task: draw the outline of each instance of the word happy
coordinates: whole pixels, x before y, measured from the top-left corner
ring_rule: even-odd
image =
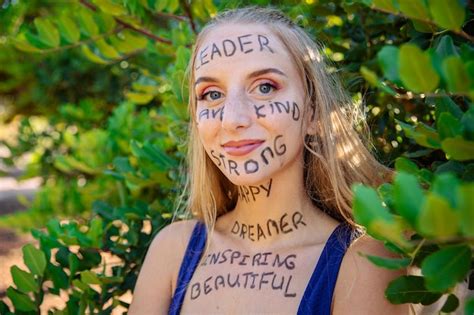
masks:
[[[197,65],[195,69],[198,69],[216,58],[229,57],[233,56],[238,52],[245,54],[255,51],[268,51],[274,54],[274,49],[269,46],[269,40],[266,36],[258,34],[245,34],[232,39],[224,39],[220,42],[215,42],[204,47],[199,53],[196,61]]]
[[[231,233],[238,236],[243,239],[249,239],[252,241],[258,241],[261,239],[265,239],[273,235],[283,234],[287,234],[296,230],[302,226],[306,226],[306,224],[303,220],[303,215],[297,211],[291,215],[291,222],[287,213],[283,214],[279,220],[268,219],[266,223],[262,225],[258,224],[254,225],[250,225],[236,221],[235,222],[231,230]]]
[[[246,161],[239,168],[239,164],[235,161],[230,159],[226,159],[224,154],[220,153],[218,156],[215,151],[211,149],[211,157],[215,160],[217,167],[222,167],[229,172],[230,176],[234,173],[239,177],[243,171],[247,174],[251,174],[258,171],[262,163],[268,166],[269,162],[269,158],[275,158],[275,156],[282,156],[286,151],[286,144],[277,144],[278,140],[282,138],[282,135],[277,135],[274,140],[273,147],[267,146],[260,152],[261,161],[250,159]]]
[[[266,197],[269,197],[271,189],[272,184],[272,180],[271,178],[267,186],[263,185],[255,186],[249,185],[251,186],[239,186],[238,189],[238,196],[240,200],[243,200],[247,202],[247,203],[252,200],[256,202],[256,196],[264,192],[265,192]]]

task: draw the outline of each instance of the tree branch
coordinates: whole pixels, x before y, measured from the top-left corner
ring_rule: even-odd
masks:
[[[391,11],[373,6],[371,6],[371,9],[378,11],[383,13],[390,14],[401,17],[407,19],[418,20],[416,21],[422,22],[428,24],[432,26],[439,27],[437,24],[430,20],[420,19],[422,18],[409,17],[401,13]],[[452,32],[454,32],[453,33],[462,37],[468,40],[473,43],[474,43],[474,36],[471,36],[461,29],[462,30],[447,30]]]
[[[191,9],[187,0],[184,0],[183,2],[184,10],[189,19],[191,25],[192,31],[196,34],[198,33],[197,30],[192,14]]]
[[[121,18],[114,17],[115,21],[119,24],[126,28],[134,31],[146,36],[147,37],[157,42],[160,42],[166,44],[171,44],[171,41],[167,39],[158,36],[150,32],[149,30],[138,28],[120,19]],[[79,0],[80,3],[89,9],[97,12],[97,8],[92,4],[85,0]]]

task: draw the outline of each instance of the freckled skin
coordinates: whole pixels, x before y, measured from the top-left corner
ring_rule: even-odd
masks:
[[[303,89],[300,78],[286,50],[276,37],[263,27],[256,27],[254,32],[250,33],[246,30],[228,28],[223,32],[211,32],[203,43],[203,47],[221,42],[225,39],[243,39],[246,53],[239,50],[229,57],[225,56],[206,60],[206,64],[195,70],[195,79],[213,77],[218,82],[202,82],[195,85],[198,98],[207,92],[215,91],[221,95],[214,101],[208,93],[207,100],[198,100],[197,108],[199,133],[204,147],[209,154],[213,150],[217,156],[221,152],[228,163],[220,163],[211,158],[215,163],[232,182],[239,185],[261,181],[300,156],[303,146],[302,141],[293,141],[303,139],[304,133],[299,113],[302,109],[296,104],[303,104]],[[222,146],[227,140],[260,139],[266,142],[249,155],[236,157],[226,154]],[[275,154],[273,159],[266,158],[267,154],[262,158],[259,154],[267,148],[274,149],[275,138],[282,135],[281,143],[288,148],[284,155]],[[245,175],[245,163],[250,157],[258,162],[258,171]],[[247,78],[250,73],[268,68],[280,70],[284,75],[273,73],[265,74],[257,77]],[[265,95],[259,88],[264,83],[270,83],[279,86]],[[268,40],[262,50],[261,44],[256,39],[259,35]],[[224,115],[212,117],[210,112],[222,109]],[[266,105],[257,112],[255,105]],[[275,109],[271,108],[269,102],[276,102]]]

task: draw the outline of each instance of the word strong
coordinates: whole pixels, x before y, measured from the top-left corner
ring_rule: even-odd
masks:
[[[254,52],[261,52],[266,51],[272,53],[276,52],[271,48],[269,39],[265,36],[260,34],[245,34],[232,38],[226,38],[219,42],[215,42],[202,48],[196,58],[196,70],[215,59],[218,58],[232,57],[236,54],[246,54]]]
[[[215,150],[211,150],[210,154],[216,165],[222,169],[226,170],[230,175],[234,174],[240,176],[243,172],[247,174],[257,173],[262,165],[267,165],[270,163],[270,159],[274,159],[276,157],[284,155],[286,151],[286,145],[280,141],[283,137],[281,134],[275,137],[273,142],[273,146],[266,146],[260,153],[260,158],[255,160],[256,159],[249,159],[241,163],[230,159],[226,159],[225,155],[221,153],[218,155]]]

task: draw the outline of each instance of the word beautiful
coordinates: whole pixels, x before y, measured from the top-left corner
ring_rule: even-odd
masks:
[[[274,49],[269,46],[270,41],[266,36],[258,34],[246,34],[230,39],[226,38],[219,42],[215,42],[204,47],[199,53],[196,62],[196,70],[218,57],[220,58],[225,57],[230,57],[238,53],[248,54],[254,51],[267,51],[274,53]]]
[[[270,100],[268,104],[257,105],[253,105],[256,114],[256,118],[258,119],[267,117],[268,115],[281,114],[286,114],[291,115],[292,119],[297,121],[301,118],[300,109],[297,103],[288,101],[280,102],[278,101],[270,102]],[[214,119],[218,118],[221,122],[223,119],[224,111],[224,107],[210,109],[206,108],[200,111],[198,116],[200,121],[203,119]]]
[[[267,145],[260,153],[261,162],[253,159],[249,159],[242,164],[244,165],[239,165],[236,161],[229,159],[225,158],[224,154],[220,153],[219,155],[213,150],[211,150],[211,157],[215,160],[218,167],[222,167],[229,172],[231,176],[234,172],[237,176],[241,176],[241,172],[245,172],[246,174],[250,174],[254,173],[258,171],[260,167],[262,162],[266,165],[270,164],[269,163],[269,158],[275,158],[275,156],[282,156],[286,151],[286,145],[283,143],[278,143],[283,136],[279,135],[275,137],[273,144],[273,148]]]
[[[213,291],[217,291],[223,288],[236,288],[260,290],[264,289],[268,289],[282,292],[284,297],[291,298],[296,297],[296,293],[291,293],[290,287],[293,276],[291,275],[285,276],[272,271],[270,272],[261,272],[263,273],[251,272],[240,273],[233,275],[231,273],[221,274],[214,276],[210,276],[202,282],[196,282],[192,284],[190,295],[191,300],[194,300],[201,296],[201,294],[208,295]]]
[[[303,225],[306,226],[306,224],[303,220],[303,214],[297,211],[291,215],[291,223],[287,213],[283,214],[279,220],[268,219],[266,224],[262,225],[259,224],[255,225],[248,225],[244,223],[235,222],[230,232],[238,236],[243,239],[249,239],[252,241],[258,241],[261,239],[265,239],[273,234],[277,235],[281,233],[283,234],[287,234],[296,230]]]
[[[264,193],[265,191],[265,197],[269,197],[271,190],[272,183],[272,179],[271,178],[267,186],[260,184],[262,185],[256,186],[251,185],[249,186],[238,186],[238,196],[240,200],[244,200],[245,202],[256,201],[256,196],[257,196]]]
[[[205,295],[223,288],[237,288],[261,290],[266,289],[281,291],[284,297],[295,297],[297,293],[290,293],[290,286],[293,276],[291,275],[280,275],[275,268],[275,271],[261,272],[230,273],[208,277],[202,282],[196,282],[191,285],[191,300],[197,299],[203,293]],[[296,254],[282,255],[269,252],[258,253],[251,255],[244,254],[237,250],[227,249],[226,250],[208,254],[202,261],[201,266],[214,265],[227,263],[242,266],[248,266],[255,267],[266,266],[276,268],[282,268],[285,270],[293,270],[295,267]]]

